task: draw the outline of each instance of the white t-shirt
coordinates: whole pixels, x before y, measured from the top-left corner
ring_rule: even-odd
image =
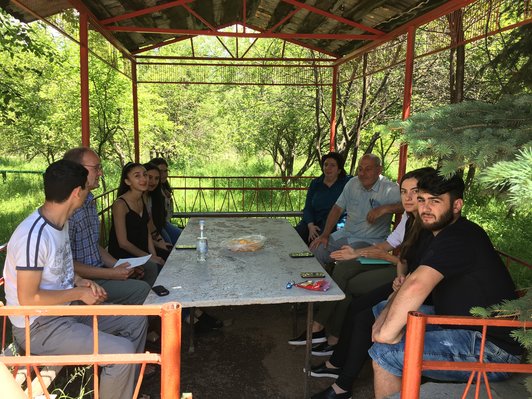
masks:
[[[387,238],[386,240],[394,249],[401,245],[404,240],[405,233],[406,223],[408,219],[408,215],[405,211],[402,215],[400,222],[397,226]]]
[[[32,270],[36,272],[42,272],[40,288],[44,290],[66,290],[74,287],[74,269],[69,237],[68,221],[61,229],[46,220],[37,209],[19,225],[9,240],[4,270],[6,300],[7,306],[19,306],[17,291],[17,270]],[[10,316],[11,323],[17,327],[24,328],[24,317],[18,316]],[[30,324],[38,317],[36,316],[30,318]]]

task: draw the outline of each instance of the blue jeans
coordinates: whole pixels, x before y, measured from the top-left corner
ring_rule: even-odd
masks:
[[[161,235],[165,241],[172,244],[173,245],[175,245],[182,231],[181,229],[169,222],[166,222],[166,223],[161,232]]]
[[[445,329],[436,325],[428,325],[425,335],[423,360],[436,361],[469,362],[476,362],[479,358],[482,334],[478,331],[457,329]],[[392,345],[388,344],[374,343],[369,352],[370,357],[385,370],[396,376],[402,376],[405,341],[404,335],[401,342]],[[510,354],[486,340],[484,359],[486,363],[520,363],[520,358]],[[471,374],[471,371],[425,370],[421,375],[438,380],[447,381],[467,381]],[[511,375],[507,373],[487,373],[489,381],[498,381],[506,379]],[[428,314],[435,314],[432,306],[422,306],[418,311]],[[383,308],[382,303],[374,306],[374,312],[380,313]]]

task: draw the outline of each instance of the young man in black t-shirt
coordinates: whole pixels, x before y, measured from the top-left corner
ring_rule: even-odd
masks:
[[[487,307],[515,297],[515,287],[508,272],[483,229],[461,216],[464,185],[463,180],[457,176],[445,180],[436,172],[422,177],[418,183],[418,211],[424,227],[432,232],[434,237],[421,259],[420,266],[410,275],[397,293],[392,297],[379,315],[373,327],[372,339],[374,343],[368,354],[373,358],[375,395],[379,399],[400,391],[404,352],[404,329],[409,311],[418,309],[430,294],[434,305],[428,312],[449,315],[470,315],[470,309],[475,306]],[[425,348],[424,359],[454,361],[476,361],[479,357],[481,333],[473,329],[431,326],[425,335]],[[488,332],[485,354],[485,362],[518,363],[521,349],[518,343],[508,336],[508,330]],[[467,380],[470,372],[427,371],[422,374],[435,379],[456,381]],[[488,373],[490,380],[503,379],[508,375],[504,373]],[[373,309],[378,311],[383,306]]]

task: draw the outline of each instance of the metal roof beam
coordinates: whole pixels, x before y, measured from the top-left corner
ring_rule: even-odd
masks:
[[[184,40],[191,39],[195,36],[182,36],[173,39],[164,41],[145,47],[142,48],[132,52],[133,55],[139,54],[141,53],[168,45],[176,43]]]
[[[242,56],[236,59],[228,57],[205,57],[183,56],[162,56],[141,55],[137,56],[137,60],[148,59],[157,59],[180,60],[212,61],[246,61],[250,62],[271,61],[285,61],[289,62],[293,61],[298,62],[319,62],[328,63],[336,61],[336,59],[330,58],[300,58],[293,57],[289,58],[278,57],[260,58],[245,58]]]
[[[275,31],[278,27],[285,23],[287,20],[291,19],[293,15],[300,11],[300,8],[296,8],[289,13],[277,23],[273,26],[265,31],[267,32],[271,32]]]
[[[216,31],[216,28],[207,21],[197,13],[188,6],[189,5],[183,4],[183,8],[184,8],[192,15],[201,22],[208,28],[213,31]]]
[[[452,0],[412,20],[408,23],[401,26],[396,29],[361,47],[349,54],[338,60],[338,65],[342,64],[374,49],[384,43],[390,41],[407,32],[411,26],[412,27],[416,28],[424,24],[446,15],[456,10],[464,7],[478,0]]]
[[[337,60],[340,59],[338,55],[332,52],[322,49],[324,48],[319,48],[316,46],[306,43],[300,41],[295,39],[286,39],[283,41],[288,42],[294,44],[298,46],[312,50],[317,52],[334,58]],[[247,27],[256,31],[261,31],[261,28],[251,25],[248,24]]]
[[[131,12],[117,16],[101,20],[100,21],[100,25],[107,25],[112,23],[121,21],[133,18],[140,16],[157,12],[166,9],[180,6],[196,1],[194,0],[178,0],[176,1],[171,1],[171,2],[143,9]]]
[[[68,0],[76,10],[81,13],[85,13],[88,17],[90,23],[92,27],[106,38],[106,40],[119,50],[124,56],[131,60],[134,59],[129,50],[117,39],[111,34],[101,25],[99,20],[81,0]]]
[[[231,37],[252,38],[268,38],[291,39],[314,39],[337,40],[378,40],[382,36],[362,34],[328,34],[322,33],[318,34],[310,33],[282,33],[264,32],[254,33],[232,32],[197,30],[149,27],[131,26],[109,26],[105,29],[115,32],[135,32],[140,33],[163,34],[194,35]]]
[[[335,20],[343,24],[376,34],[377,35],[384,35],[384,32],[378,30],[374,28],[370,27],[364,25],[329,12],[300,2],[296,0],[281,0],[284,2],[294,6],[298,8],[302,8],[307,10],[311,12],[325,17],[331,19]]]

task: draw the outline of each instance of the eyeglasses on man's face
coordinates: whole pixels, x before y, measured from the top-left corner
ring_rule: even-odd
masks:
[[[98,172],[99,172],[103,171],[103,167],[102,164],[91,165],[89,164],[82,164],[83,166],[91,168]]]

